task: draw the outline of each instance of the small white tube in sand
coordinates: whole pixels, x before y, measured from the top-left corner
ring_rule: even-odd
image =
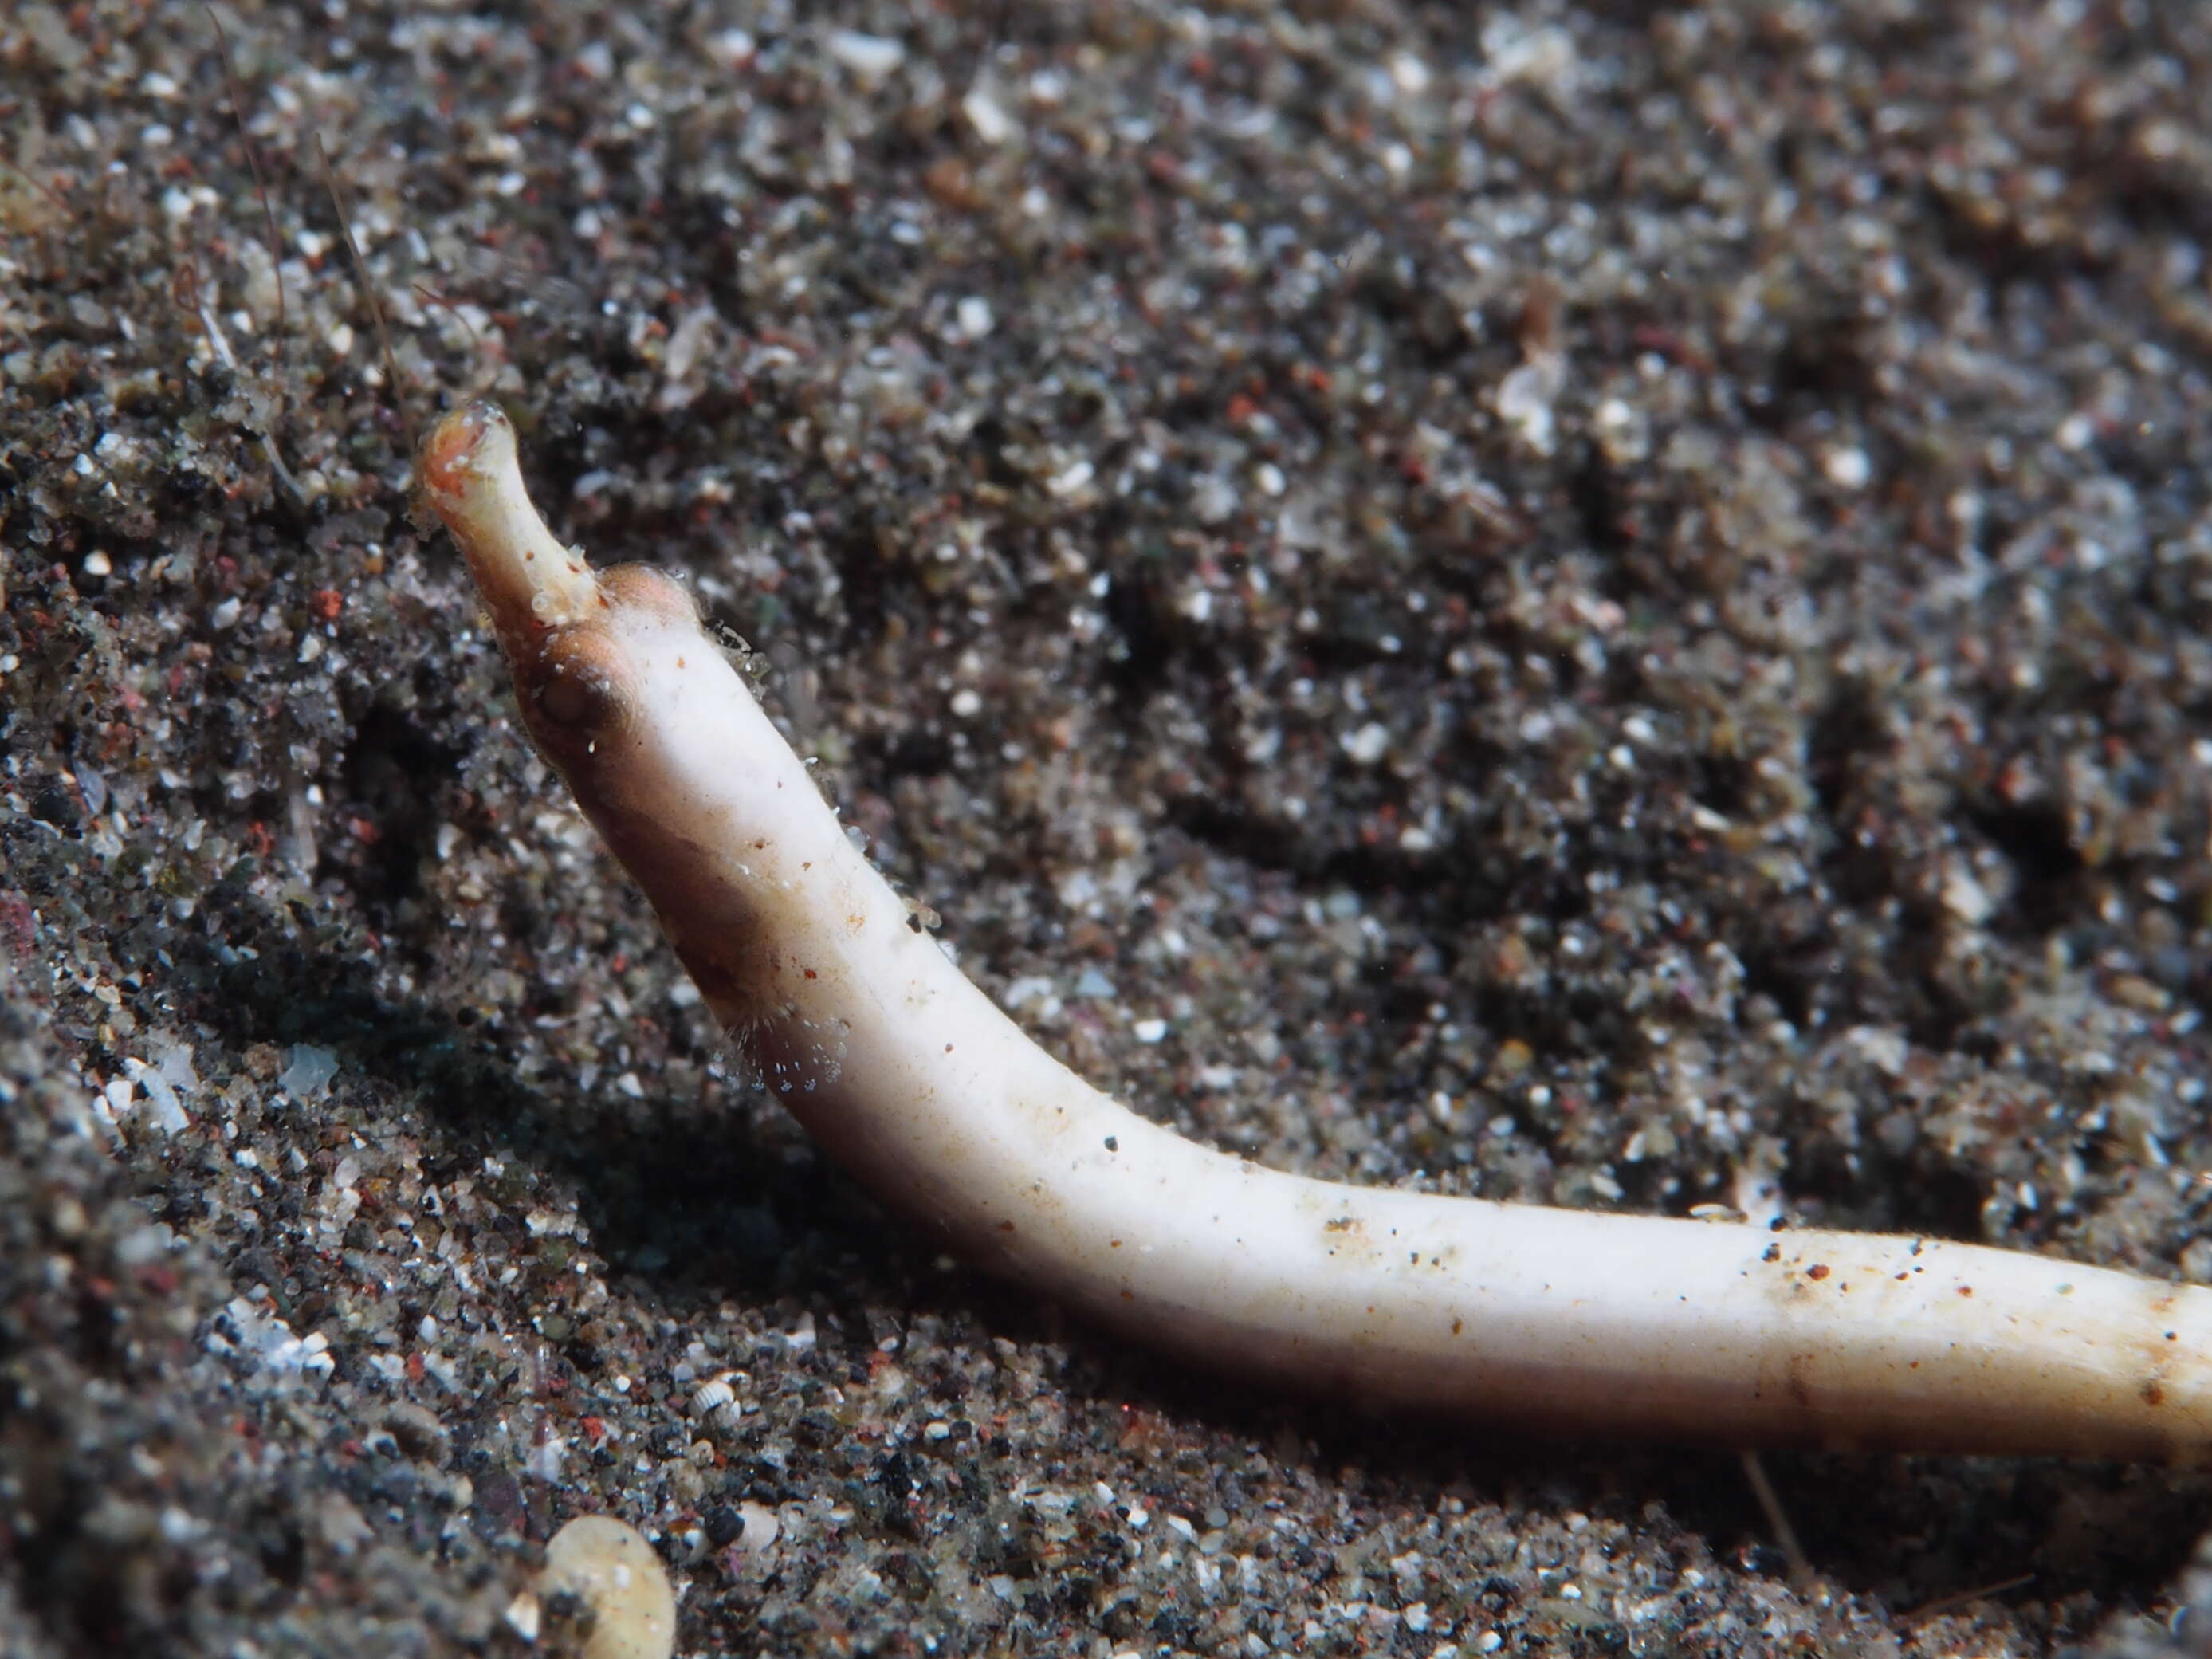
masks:
[[[1275,1172],[1202,1148],[1121,1106],[1046,1054],[959,972],[854,843],[678,584],[641,566],[592,574],[550,536],[524,493],[511,426],[482,404],[447,416],[424,446],[422,486],[463,549],[511,665],[526,727],[610,846],[647,893],[685,967],[751,1060],[814,1137],[881,1200],[975,1262],[1029,1285],[1131,1338],[1218,1370],[1356,1400],[1562,1431],[1761,1445],[2083,1455],[2197,1463],[2212,1459],[2212,1291],[2025,1254],[1935,1240],[1590,1212],[1344,1186]]]

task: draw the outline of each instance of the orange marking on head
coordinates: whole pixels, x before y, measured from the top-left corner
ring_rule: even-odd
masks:
[[[420,473],[427,488],[442,496],[459,495],[466,485],[465,471],[472,463],[487,426],[482,410],[471,404],[447,415],[436,424],[422,446]]]

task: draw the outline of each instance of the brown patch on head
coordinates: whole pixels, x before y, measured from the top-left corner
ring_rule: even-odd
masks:
[[[434,499],[459,497],[466,484],[468,470],[475,464],[480,442],[492,422],[505,419],[495,407],[477,402],[449,413],[437,422],[424,441],[418,458],[417,472],[423,487]]]
[[[532,733],[553,760],[565,767],[592,755],[595,745],[609,744],[635,719],[635,673],[627,648],[604,629],[588,623],[553,632],[514,665],[520,696]]]
[[[640,706],[638,660],[628,635],[627,619],[641,616],[655,623],[674,620],[696,627],[697,611],[688,592],[669,578],[643,567],[625,565],[599,576],[579,617],[560,625],[538,624],[505,639],[529,730],[549,759],[562,768],[588,811],[592,806],[588,781],[578,771],[627,737],[646,716]],[[701,661],[708,656],[702,635]]]
[[[1826,1264],[1815,1264],[1807,1268],[1807,1277],[1815,1281],[1824,1280],[1830,1276],[1831,1269]]]
[[[2145,1381],[2139,1390],[2140,1396],[2146,1405],[2154,1408],[2163,1405],[2166,1396],[2161,1382],[2156,1376]]]
[[[646,565],[632,564],[605,569],[599,576],[599,586],[609,607],[631,611],[663,621],[677,621],[697,626],[700,609],[690,591],[662,572]]]

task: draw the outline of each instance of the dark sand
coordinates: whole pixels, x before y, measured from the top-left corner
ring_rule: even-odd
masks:
[[[685,1654],[2108,1654],[2161,1651],[2188,1587],[2212,1480],[2159,1471],[1994,1460],[1771,1457],[1819,1579],[1796,1587],[1730,1454],[1535,1442],[1261,1396],[1125,1352],[932,1256],[741,1088],[647,915],[523,744],[456,559],[405,505],[409,428],[471,392],[506,403],[556,524],[601,556],[675,566],[776,665],[769,689],[890,871],[938,908],[964,963],[1079,1067],[1209,1141],[1345,1179],[1676,1212],[1711,1201],[2212,1279],[2203,1011],[2212,990],[2212,9],[2177,1],[1964,5],[1085,7],[617,8],[613,20],[365,3],[222,9],[282,248],[283,298],[207,13],[102,1],[9,7],[0,40],[0,1650],[12,1655],[364,1656],[522,1649],[502,1613],[556,1524],[604,1508],[647,1528],[677,1577]],[[319,136],[340,167],[399,370],[392,384],[314,157]],[[694,1413],[695,1391],[728,1370],[743,1413]]]

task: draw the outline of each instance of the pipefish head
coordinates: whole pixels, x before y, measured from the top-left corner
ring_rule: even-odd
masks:
[[[580,552],[565,547],[550,533],[529,498],[520,473],[514,428],[502,411],[490,404],[477,401],[445,416],[423,442],[416,471],[423,494],[459,544],[503,645],[508,646],[586,621],[604,602],[598,580]]]
[[[780,1090],[809,1090],[836,1069],[835,1023],[811,1021],[802,1005],[827,993],[830,953],[771,945],[808,937],[814,897],[838,860],[854,855],[805,768],[776,732],[683,585],[641,564],[596,571],[549,532],[522,485],[513,428],[498,410],[480,403],[445,416],[427,438],[417,468],[422,495],[459,544],[512,671],[524,725],[611,848],[653,902],[676,949],[726,1025]]]
[[[417,471],[423,495],[459,545],[513,672],[526,724],[538,744],[587,802],[586,774],[603,772],[641,720],[647,680],[669,631],[698,636],[697,612],[687,592],[663,575],[636,565],[595,573],[580,553],[555,538],[531,501],[521,476],[514,427],[495,405],[475,402],[442,417],[424,441]]]

